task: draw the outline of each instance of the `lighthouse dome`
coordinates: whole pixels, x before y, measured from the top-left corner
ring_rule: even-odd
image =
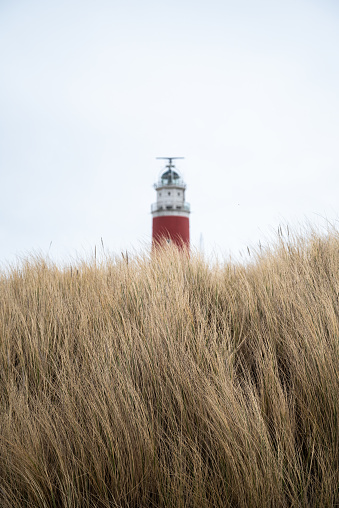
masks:
[[[173,159],[181,159],[181,157],[175,157],[173,158],[167,157],[159,159],[168,159],[168,164],[162,170],[159,174],[157,183],[153,186],[158,190],[164,187],[170,186],[171,187],[177,187],[184,190],[186,186],[182,177],[179,171],[178,171],[173,163]]]
[[[186,186],[180,173],[175,169],[170,168],[166,168],[166,170],[163,170],[159,175],[158,181],[156,185],[155,183],[155,188],[158,188],[166,186],[177,186],[183,188],[187,187]]]
[[[163,185],[168,185],[178,183],[181,179],[181,177],[179,173],[178,172],[171,169],[167,169],[163,172],[162,173],[160,179]]]

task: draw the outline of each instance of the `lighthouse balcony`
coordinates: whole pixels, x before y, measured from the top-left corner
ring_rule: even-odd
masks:
[[[178,204],[171,202],[162,202],[160,203],[153,203],[151,206],[151,213],[156,212],[169,210],[170,211],[179,211],[190,212],[190,204],[185,202],[186,203],[178,203]]]
[[[181,179],[165,179],[161,178],[158,182],[154,184],[154,188],[157,190],[164,188],[171,187],[179,188],[184,190],[186,189],[186,185],[184,181],[180,178]]]

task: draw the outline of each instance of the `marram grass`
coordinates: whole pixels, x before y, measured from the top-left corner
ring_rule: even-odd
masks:
[[[117,507],[129,508],[158,507],[192,508],[223,507],[333,507],[339,504],[339,236],[334,232],[325,237],[284,239],[246,266],[231,263],[212,267],[197,255],[186,256],[168,248],[149,259],[143,256],[84,263],[62,269],[39,257],[3,273],[0,282],[0,506],[4,508],[29,507]]]

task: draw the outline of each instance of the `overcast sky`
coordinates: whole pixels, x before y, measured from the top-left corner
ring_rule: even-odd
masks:
[[[118,253],[123,249],[148,248],[151,237],[150,205],[156,199],[153,184],[163,166],[156,156],[185,156],[178,166],[187,182],[187,199],[191,204],[191,237],[193,245],[228,256],[263,242],[281,223],[300,224],[308,220],[312,223],[335,222],[339,216],[339,2],[335,0],[109,0],[0,0],[0,162],[1,174],[0,225],[0,262],[12,261],[33,251],[48,254],[55,260],[66,261],[75,256],[86,256],[103,241],[106,249]]]

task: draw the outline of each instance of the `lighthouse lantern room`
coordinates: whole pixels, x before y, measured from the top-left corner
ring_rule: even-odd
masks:
[[[182,159],[182,157],[160,157],[157,159],[165,159],[169,162],[161,173],[158,182],[154,185],[157,195],[157,201],[151,207],[151,212],[153,217],[152,236],[152,243],[153,247],[166,243],[173,243],[180,248],[189,248],[190,237],[189,236],[189,222],[190,206],[185,200],[185,195],[186,185],[177,169],[175,167],[173,160],[178,159]]]

